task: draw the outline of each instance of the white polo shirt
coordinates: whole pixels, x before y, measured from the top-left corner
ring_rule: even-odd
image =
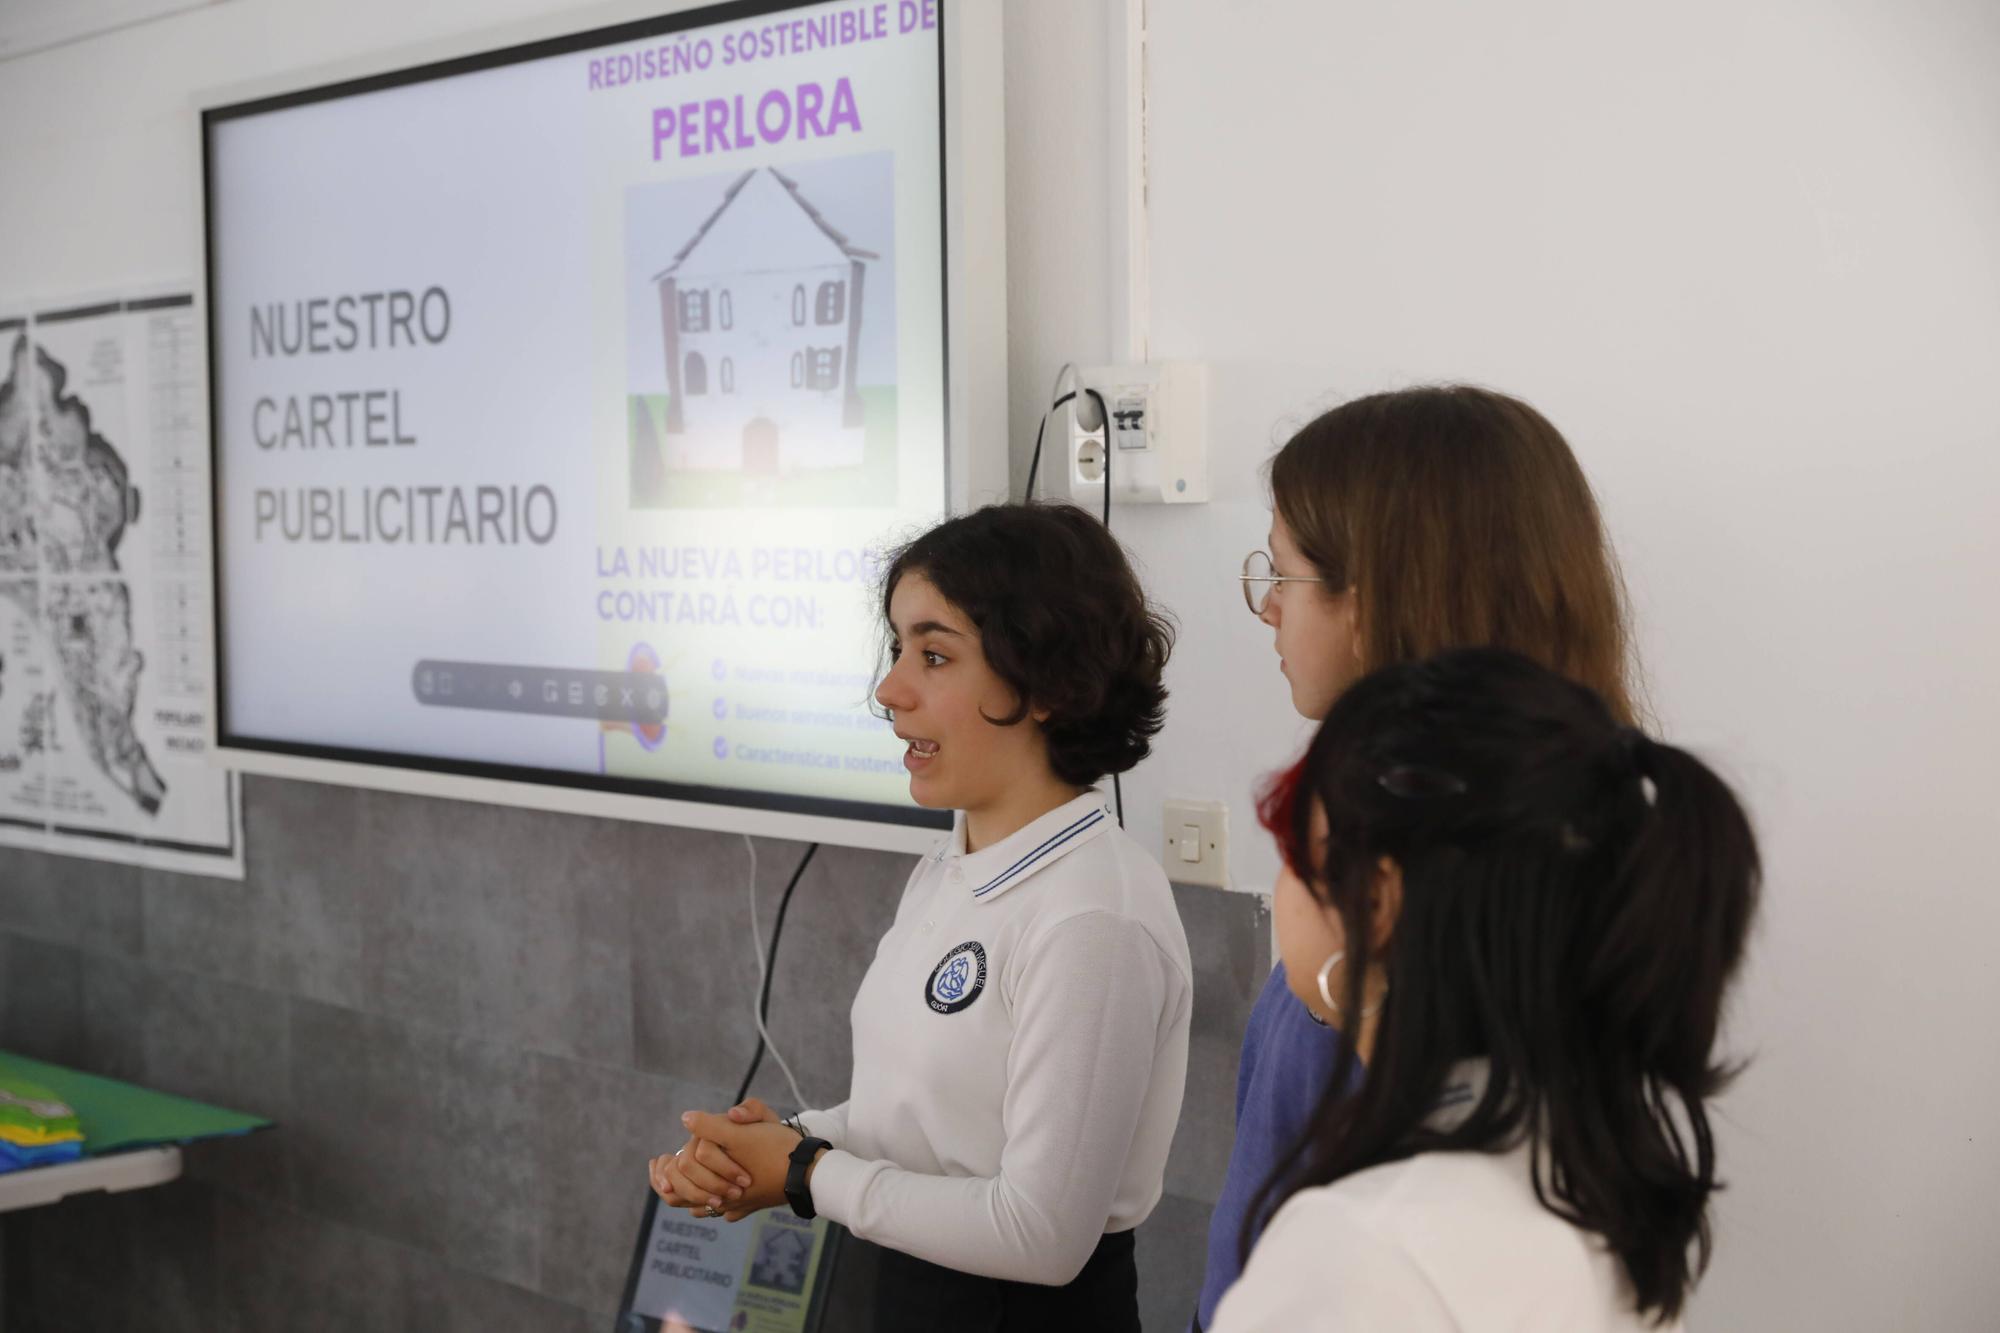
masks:
[[[966,854],[963,815],[949,838],[919,863],[851,1007],[855,1068],[848,1102],[800,1117],[809,1133],[833,1143],[812,1177],[815,1208],[864,1238],[955,1270],[1059,1286],[1076,1277],[1104,1234],[1136,1227],[1156,1205],[1184,1090],[1192,996],[1191,967],[1185,936],[1163,871],[1113,820],[1098,792],[1068,802],[991,847]]]
[[[1552,1213],[1536,1198],[1530,1149],[1525,1143],[1503,1152],[1425,1152],[1295,1193],[1272,1216],[1241,1275],[1216,1310],[1210,1333],[1297,1333],[1301,1330],[1393,1329],[1400,1333],[1507,1333],[1527,1329],[1566,1333],[1679,1333],[1679,1319],[1663,1328],[1639,1317],[1624,1269],[1601,1238]],[[1463,1114],[1482,1091],[1487,1071],[1483,1060],[1461,1063],[1438,1112],[1440,1121]]]

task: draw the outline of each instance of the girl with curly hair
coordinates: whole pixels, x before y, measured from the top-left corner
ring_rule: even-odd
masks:
[[[1118,824],[1094,784],[1139,762],[1162,723],[1171,626],[1148,602],[1120,546],[1094,518],[1068,505],[1010,505],[986,508],[942,523],[893,555],[881,589],[889,662],[875,696],[905,743],[911,795],[922,806],[955,810],[954,831],[919,862],[852,1005],[853,1077],[848,1101],[782,1119],[754,1098],[723,1116],[688,1115],[689,1145],[654,1162],[653,1183],[666,1202],[729,1219],[786,1202],[803,1215],[824,1214],[884,1248],[877,1286],[877,1329],[1138,1330],[1133,1230],[1156,1206],[1184,1088],[1192,998],[1189,950],[1164,872]]]

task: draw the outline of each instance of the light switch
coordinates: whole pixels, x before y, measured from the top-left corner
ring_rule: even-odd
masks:
[[[1161,859],[1170,879],[1178,883],[1228,888],[1227,806],[1222,801],[1171,799],[1166,802],[1162,821],[1164,850]]]

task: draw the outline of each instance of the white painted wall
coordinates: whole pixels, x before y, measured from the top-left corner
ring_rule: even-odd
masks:
[[[1267,523],[1257,464],[1313,410],[1357,393],[1434,378],[1474,379],[1527,396],[1566,431],[1599,489],[1632,589],[1655,709],[1666,729],[1732,774],[1757,811],[1770,869],[1766,911],[1733,1038],[1756,1062],[1727,1101],[1718,1263],[1694,1310],[1699,1328],[1981,1329],[2000,1305],[1996,1142],[1999,894],[1983,839],[2000,711],[1992,693],[2000,626],[1988,580],[2000,566],[2000,79],[2000,9],[1986,0],[1694,0],[1672,7],[1564,3],[1149,0],[1151,339],[1156,354],[1211,363],[1215,502],[1197,510],[1121,511],[1116,522],[1183,623],[1171,728],[1125,792],[1135,832],[1152,839],[1166,794],[1231,799],[1238,884],[1261,888],[1275,864],[1249,820],[1248,790],[1302,735],[1232,575]],[[523,37],[635,11],[534,0],[234,0],[0,65],[1,295],[26,297],[182,275],[198,232],[190,91],[517,22]],[[1007,0],[1010,394],[1019,479],[1039,402],[1061,361],[1104,362],[1112,352],[1108,2]]]
[[[1633,594],[1653,706],[1666,731],[1718,763],[1755,807],[1769,869],[1766,908],[1732,1038],[1754,1064],[1725,1102],[1718,1258],[1693,1314],[1702,1328],[1994,1328],[2000,1271],[1988,1258],[2000,1220],[2000,1046],[1990,1028],[2000,1004],[2000,883],[1988,845],[1999,727],[2000,619],[1991,585],[2000,565],[2000,9],[1988,0],[1701,0],[1665,7],[1521,0],[1505,3],[1148,0],[1152,352],[1212,364],[1215,502],[1203,512],[1131,509],[1113,516],[1187,629],[1174,666],[1175,714],[1157,756],[1125,788],[1150,837],[1166,794],[1231,798],[1239,883],[1267,884],[1273,861],[1249,825],[1248,785],[1291,753],[1282,685],[1229,576],[1266,524],[1258,462],[1314,409],[1359,393],[1427,380],[1468,378],[1527,396],[1567,433],[1599,491]],[[1029,429],[1057,365],[1107,356],[1117,284],[1101,270],[1110,151],[1092,81],[1114,56],[1064,0],[1016,6],[1009,31],[1012,403],[1016,437]]]

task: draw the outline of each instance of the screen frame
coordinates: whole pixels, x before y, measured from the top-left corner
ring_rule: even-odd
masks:
[[[927,851],[951,822],[950,812],[841,799],[667,782],[240,736],[228,729],[223,678],[221,461],[211,429],[209,484],[214,546],[210,632],[215,685],[209,716],[209,746],[215,762],[239,772],[526,808],[903,852]],[[943,219],[947,513],[957,513],[1007,498],[1005,273],[990,257],[1005,254],[1003,89],[999,0],[938,0]],[[625,3],[374,55],[310,71],[210,91],[196,98],[200,240],[198,302],[205,323],[210,422],[215,418],[215,323],[208,316],[213,293],[210,127],[230,119],[804,7],[819,0],[733,0],[671,9]]]

